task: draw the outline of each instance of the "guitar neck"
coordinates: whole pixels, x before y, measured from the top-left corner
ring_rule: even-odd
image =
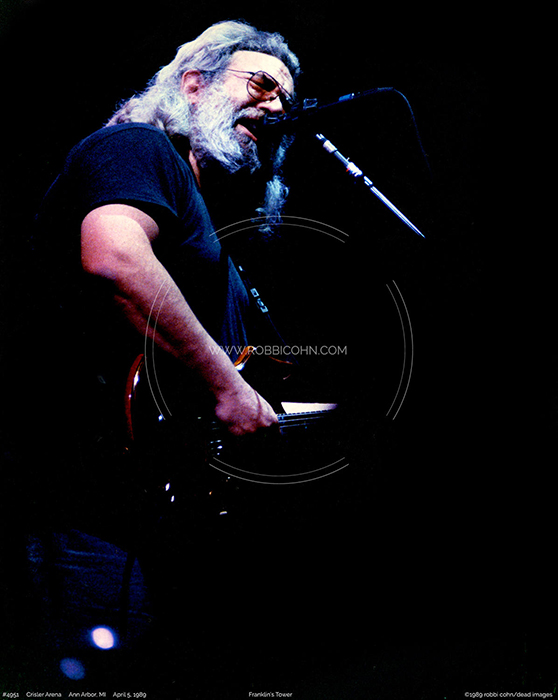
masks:
[[[333,412],[330,410],[322,410],[318,411],[293,413],[283,413],[277,414],[279,424],[282,430],[297,427],[304,427],[312,424],[324,418]]]

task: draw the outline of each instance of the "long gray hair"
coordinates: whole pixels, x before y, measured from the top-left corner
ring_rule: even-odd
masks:
[[[288,69],[295,81],[300,73],[299,61],[280,34],[261,31],[242,21],[225,21],[212,25],[196,38],[180,47],[173,61],[159,70],[143,92],[123,102],[105,126],[131,122],[148,123],[166,132],[169,136],[180,135],[188,137],[191,123],[189,102],[185,99],[180,89],[182,76],[186,71],[194,69],[209,76],[209,80],[217,80],[223,73],[235,52],[243,50],[269,54],[281,60]],[[288,190],[282,179],[281,168],[289,142],[287,137],[278,146],[270,180],[266,184],[265,202],[260,212],[267,216],[271,225],[280,220],[280,212],[284,204]]]

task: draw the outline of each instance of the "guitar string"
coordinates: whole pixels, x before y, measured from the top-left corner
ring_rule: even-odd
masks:
[[[293,427],[302,426],[325,417],[330,414],[330,411],[324,410],[325,411],[308,414],[278,414],[279,425],[286,425],[286,427]],[[211,425],[211,430],[215,432],[219,432],[223,429],[221,425],[213,421]]]

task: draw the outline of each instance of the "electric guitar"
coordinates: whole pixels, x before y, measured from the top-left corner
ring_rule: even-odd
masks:
[[[142,354],[132,364],[127,379],[125,397],[125,413],[128,451],[133,454],[149,487],[166,506],[181,502],[195,503],[205,502],[212,512],[222,515],[231,513],[231,495],[237,494],[246,483],[278,485],[295,484],[322,478],[348,465],[342,454],[333,454],[332,441],[337,446],[332,426],[340,411],[335,404],[284,404],[286,412],[277,412],[280,435],[263,430],[261,436],[234,437],[213,417],[210,409],[195,390],[186,391],[175,381],[165,384],[156,365]],[[254,346],[247,346],[234,363],[238,371],[244,371],[249,361],[257,364],[260,358],[254,359]],[[267,364],[279,369],[280,383],[293,368],[289,363],[265,357]]]

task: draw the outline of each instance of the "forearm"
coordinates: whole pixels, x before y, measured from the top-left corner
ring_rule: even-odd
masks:
[[[223,391],[233,390],[242,382],[230,359],[203,327],[166,270],[154,257],[135,266],[134,270],[125,270],[114,280],[115,298],[125,317],[139,333],[152,339],[156,345],[175,358],[199,377],[210,392],[217,398]]]

